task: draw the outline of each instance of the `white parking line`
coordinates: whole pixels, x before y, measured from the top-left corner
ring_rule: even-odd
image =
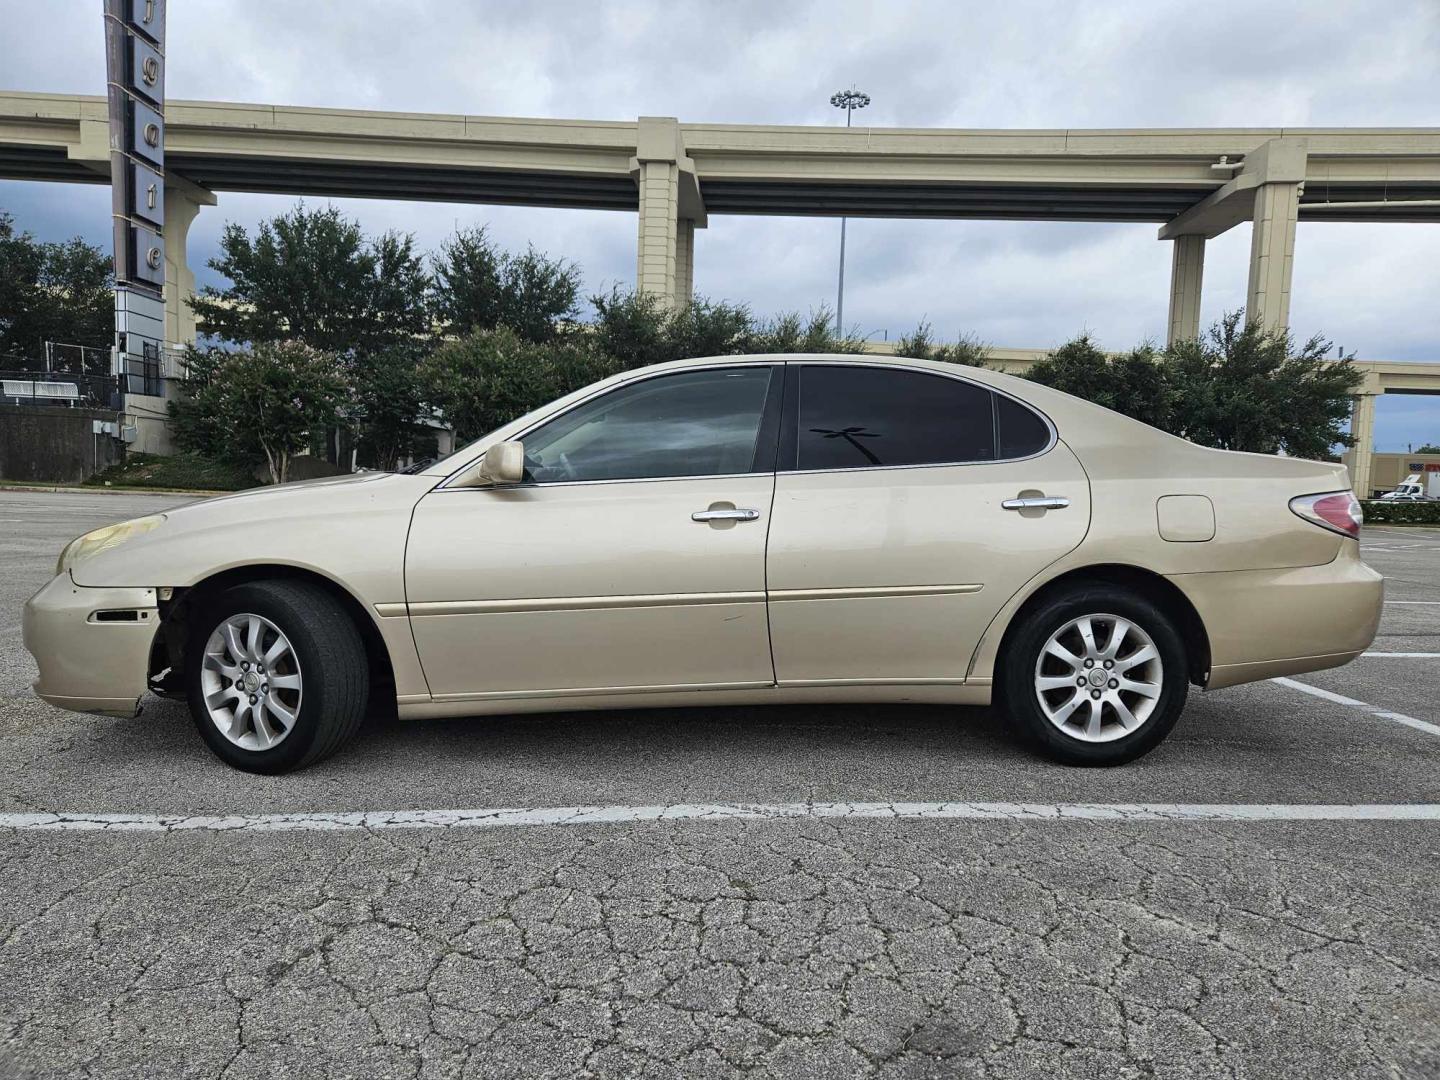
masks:
[[[1387,657],[1392,658],[1440,658],[1440,652],[1372,652],[1368,651],[1360,655],[1364,658],[1375,657],[1383,658]]]
[[[1334,703],[1360,709],[1374,716],[1395,721],[1432,735],[1440,736],[1440,726],[1403,714],[1383,709],[1373,705],[1285,677],[1278,677],[1270,681]]]
[[[1033,823],[1081,820],[1116,822],[1145,821],[1197,822],[1218,821],[1440,821],[1440,804],[1277,804],[1075,803],[860,802],[763,804],[737,803],[406,811],[373,811],[215,816],[127,814],[0,813],[0,829],[23,831],[140,832],[253,832],[473,828],[588,825],[696,820],[863,819],[966,819]]]
[[[1440,601],[1405,601],[1387,600],[1382,602],[1387,606],[1391,605],[1404,606],[1440,606]]]

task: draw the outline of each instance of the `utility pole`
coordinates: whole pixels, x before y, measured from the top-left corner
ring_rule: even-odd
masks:
[[[835,93],[830,99],[832,106],[845,110],[847,130],[851,125],[852,114],[854,110],[866,107],[870,102],[870,96],[853,88]],[[842,216],[840,242],[836,314],[836,337],[843,335],[843,308],[846,230],[847,219]]]

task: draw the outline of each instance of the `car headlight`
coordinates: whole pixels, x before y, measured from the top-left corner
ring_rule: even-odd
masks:
[[[63,573],[76,562],[121,544],[156,528],[167,518],[164,514],[156,514],[104,527],[85,534],[71,541],[62,551],[56,564],[56,574]]]

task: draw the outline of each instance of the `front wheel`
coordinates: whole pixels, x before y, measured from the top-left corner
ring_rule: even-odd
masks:
[[[257,581],[223,591],[191,622],[195,629],[186,653],[186,685],[192,716],[204,741],[216,755],[237,769],[275,775],[308,766],[331,754],[354,734],[364,716],[368,697],[368,667],[363,643],[350,617],[324,589],[304,581]]]
[[[1006,711],[1034,747],[1053,760],[1072,765],[1114,765],[1131,761],[1149,752],[1169,734],[1184,707],[1188,686],[1184,644],[1165,612],[1145,598],[1116,587],[1081,586],[1056,595],[1025,616],[1005,653],[1001,688]]]

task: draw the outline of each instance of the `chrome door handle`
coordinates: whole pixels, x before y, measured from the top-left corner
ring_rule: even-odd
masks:
[[[734,509],[713,509],[692,513],[691,517],[692,521],[698,522],[723,521],[727,520],[740,521],[751,521],[756,520],[760,517],[760,513],[757,509],[743,508]]]
[[[1048,509],[1063,509],[1070,505],[1069,499],[1065,497],[1025,497],[1005,500],[1000,505],[1005,510]]]

